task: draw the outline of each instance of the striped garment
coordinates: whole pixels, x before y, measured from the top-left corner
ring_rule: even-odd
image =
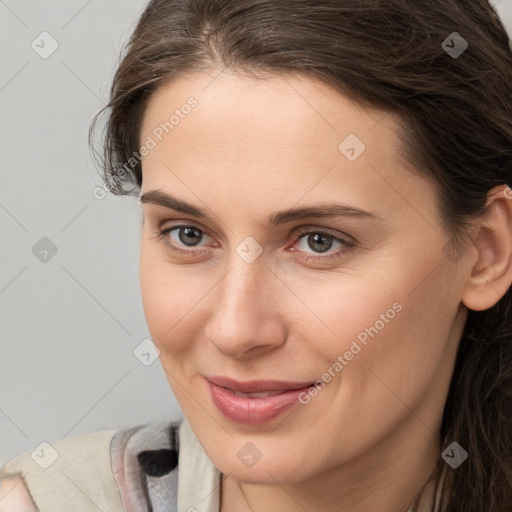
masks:
[[[180,422],[152,422],[128,428],[95,432],[69,437],[41,446],[33,452],[25,452],[7,462],[2,468],[1,479],[20,476],[29,490],[34,505],[33,511],[41,512],[220,512],[220,493],[222,473],[215,467],[204,451],[186,419]],[[438,487],[434,472],[418,497],[406,512],[441,512],[438,504],[446,469],[445,465]],[[10,512],[3,509],[0,499],[0,512]]]

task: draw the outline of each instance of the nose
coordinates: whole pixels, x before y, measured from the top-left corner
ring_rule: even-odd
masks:
[[[267,266],[262,255],[251,263],[247,263],[235,253],[227,272],[215,288],[213,311],[206,325],[205,334],[212,344],[224,355],[233,358],[247,358],[274,350],[286,342],[286,328],[280,305],[283,298],[284,286]]]

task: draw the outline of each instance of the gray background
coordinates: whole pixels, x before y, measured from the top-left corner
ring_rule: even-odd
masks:
[[[138,271],[141,212],[137,198],[121,198],[101,193],[103,184],[86,145],[90,118],[105,104],[122,43],[126,41],[147,2],[143,0],[0,0],[0,147],[2,157],[0,185],[0,463],[24,451],[35,449],[40,443],[91,431],[115,428],[163,418],[178,419],[182,415],[157,358],[150,366],[135,357],[134,350],[150,336],[145,322],[140,295]],[[493,1],[512,35],[512,0]],[[47,31],[60,46],[45,60],[31,46],[34,40],[39,52],[51,50],[51,40],[39,34]]]

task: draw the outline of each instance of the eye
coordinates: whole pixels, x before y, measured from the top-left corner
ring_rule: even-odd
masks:
[[[294,235],[295,239],[299,241],[299,248],[301,252],[307,252],[307,249],[311,249],[318,254],[327,253],[336,244],[338,244],[339,248],[330,252],[327,256],[313,255],[314,256],[308,255],[304,256],[305,259],[324,260],[339,257],[356,245],[347,238],[337,236],[326,231],[320,230],[313,230],[309,229],[303,229]]]
[[[198,252],[193,249],[200,246],[196,244],[207,234],[195,226],[191,225],[174,225],[176,226],[166,228],[159,231],[158,237],[163,240],[170,250],[190,255]],[[187,247],[191,247],[191,249],[182,249],[179,245],[183,245]],[[177,232],[174,236],[170,233]]]

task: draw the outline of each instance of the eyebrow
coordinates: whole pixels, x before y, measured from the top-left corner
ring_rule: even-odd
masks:
[[[321,219],[336,217],[368,218],[378,220],[385,220],[375,213],[350,206],[342,204],[327,204],[323,203],[318,205],[274,212],[267,219],[267,223],[272,227],[294,220],[311,217]],[[140,197],[141,204],[152,204],[162,206],[166,208],[205,219],[209,218],[207,213],[203,210],[187,203],[159,190],[150,190]]]

